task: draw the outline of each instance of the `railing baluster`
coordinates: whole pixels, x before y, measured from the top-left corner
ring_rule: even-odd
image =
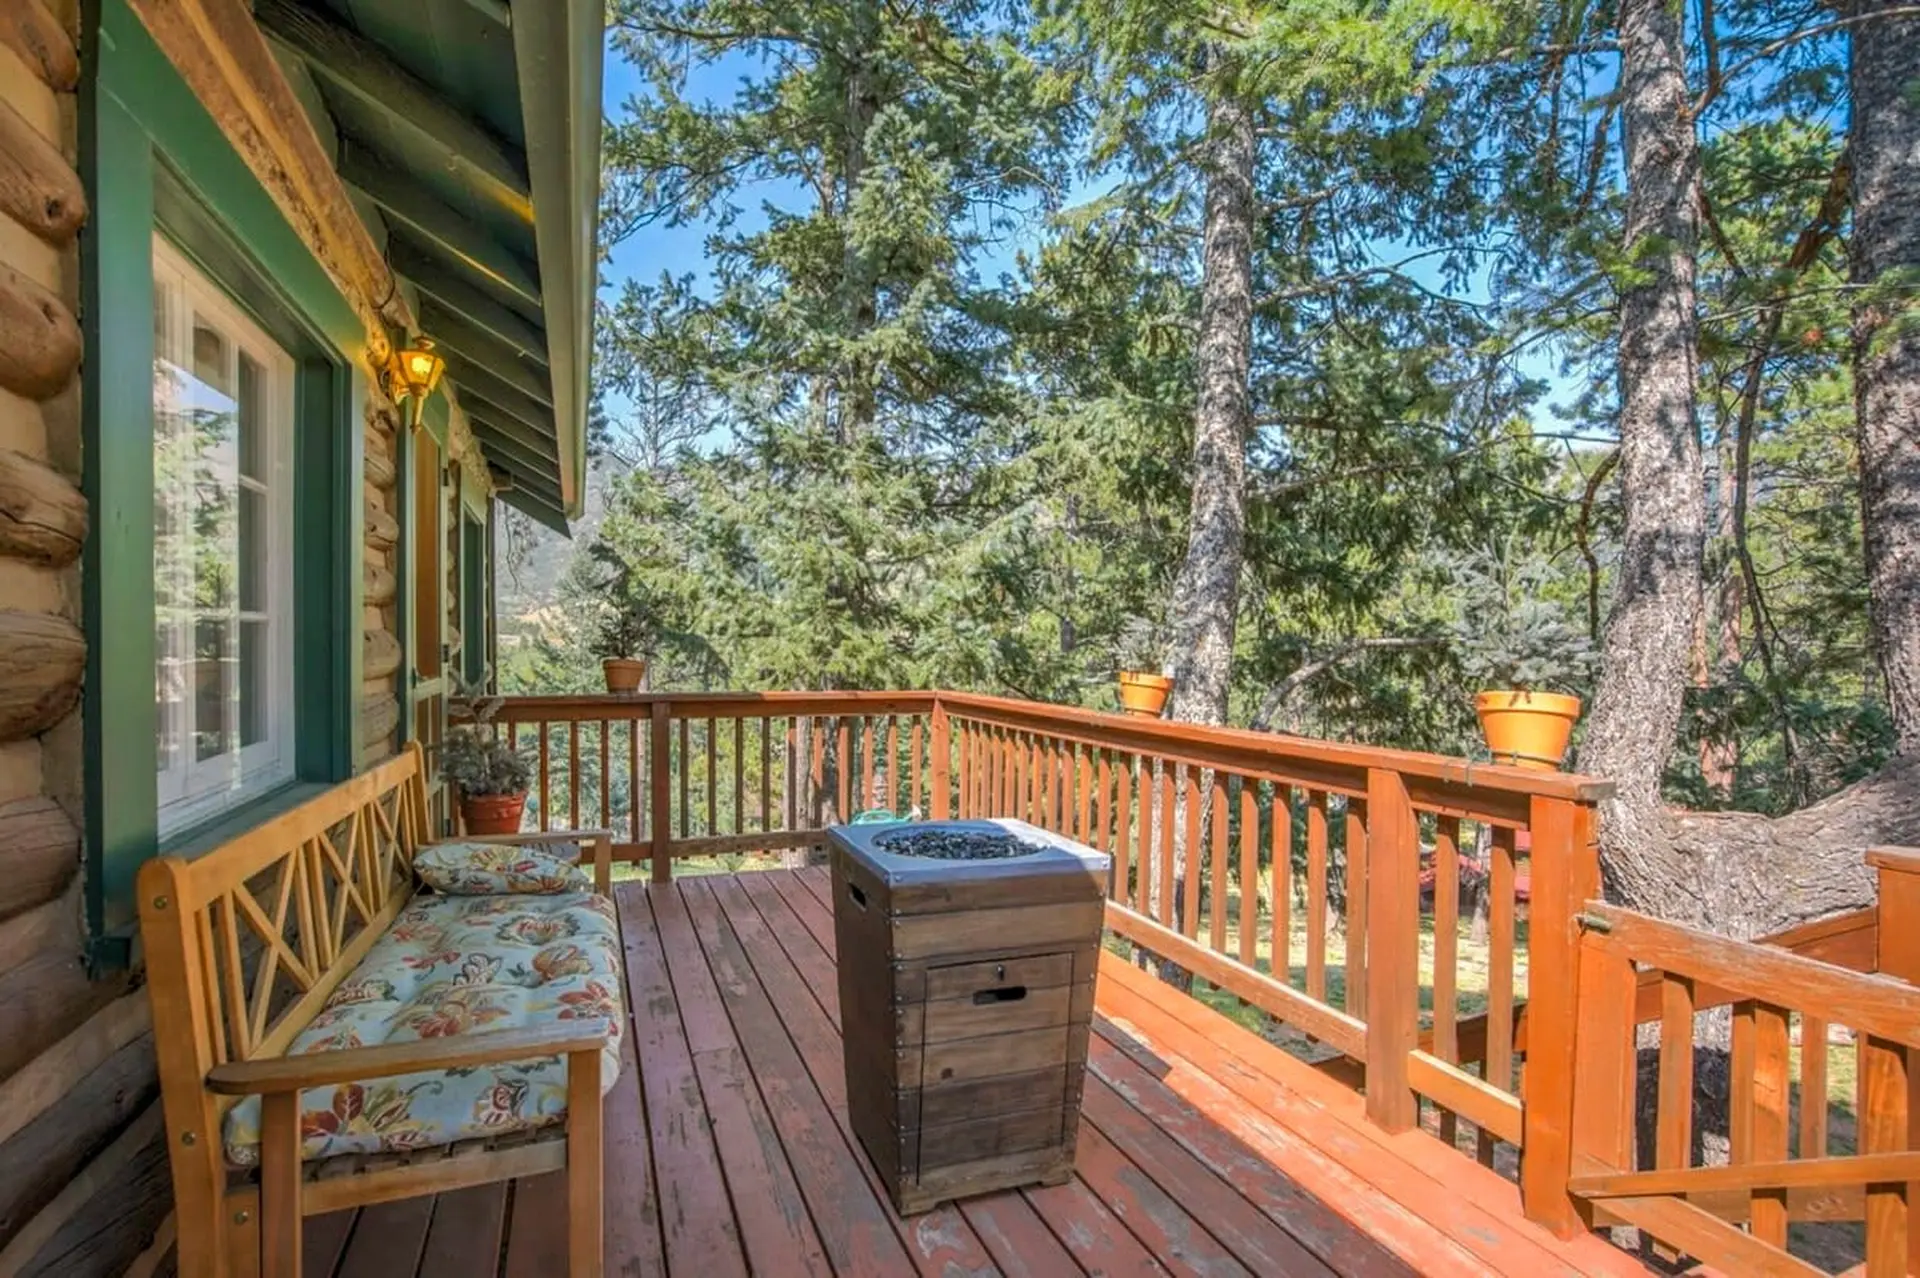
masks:
[[[1154,916],[1154,845],[1159,836],[1154,833],[1154,760],[1147,754],[1142,754],[1133,789],[1139,810],[1139,856],[1135,857],[1134,909],[1149,919]]]
[[[1110,847],[1113,873],[1111,896],[1124,905],[1130,900],[1130,851],[1132,844],[1132,832],[1130,756],[1113,752],[1103,752],[1102,770],[1110,768],[1114,787],[1113,801],[1114,815]]]
[[[1786,1159],[1788,1130],[1787,1014],[1780,1006],[1746,1000],[1734,1006],[1730,1068],[1729,1165],[1778,1162]],[[1786,1246],[1787,1206],[1784,1191],[1755,1191],[1750,1198],[1750,1233],[1777,1248]]]
[[[923,726],[920,716],[914,716],[911,721],[909,746],[910,768],[909,794],[906,810],[910,812],[917,808],[923,812],[931,812],[931,798],[923,793]],[[963,804],[966,785],[965,774],[966,724],[962,723],[963,734],[959,753],[962,772],[958,788]]]
[[[599,722],[599,757],[600,829],[611,827],[610,736],[609,720],[602,718]]]
[[[772,745],[771,718],[763,715],[760,720],[760,794],[759,807],[760,829],[763,833],[771,830],[771,790],[772,774],[771,761]]]
[[[1238,923],[1238,947],[1241,962],[1250,968],[1257,967],[1257,930],[1259,895],[1259,829],[1258,782],[1244,776],[1237,779],[1240,819],[1240,899]]]
[[[1328,925],[1327,881],[1328,875],[1328,797],[1325,791],[1315,790],[1309,793],[1307,815],[1307,890],[1305,928],[1306,950],[1306,993],[1316,1000],[1325,1001],[1326,929]]]
[[[629,824],[632,844],[638,845],[643,839],[643,816],[645,805],[645,793],[641,784],[641,764],[642,738],[640,730],[640,720],[631,717],[627,720],[629,753],[628,762],[628,780]]]
[[[568,735],[568,761],[569,829],[580,829],[579,815],[581,790],[580,767],[579,722],[576,718],[567,721]]]
[[[1501,1091],[1514,1091],[1512,1066],[1515,936],[1514,856],[1515,838],[1512,827],[1496,826],[1492,829],[1488,888],[1489,896],[1488,1007],[1486,1015],[1487,1044],[1483,1078]],[[1480,1161],[1491,1167],[1496,1141],[1484,1129],[1478,1133],[1477,1150]]]
[[[1160,769],[1159,825],[1159,862],[1157,867],[1160,895],[1158,903],[1159,921],[1166,927],[1177,927],[1175,908],[1175,879],[1176,871],[1174,849],[1176,834],[1175,767],[1172,763],[1161,762]]]
[[[737,716],[733,721],[733,801],[734,807],[732,828],[735,835],[744,831],[744,775],[746,754],[744,740],[745,719]]]
[[[540,828],[543,833],[551,829],[550,778],[550,723],[544,719],[539,723],[538,758],[538,775],[540,806]]]
[[[689,837],[692,805],[691,790],[692,757],[690,747],[690,721],[682,716],[678,721],[678,757],[675,769],[678,777],[679,799],[679,817],[678,828],[681,839]]]
[[[861,793],[851,812],[844,819],[848,819],[869,807],[878,806],[875,788],[875,736],[872,718],[863,716],[861,721],[862,727],[860,742],[861,770]]]
[[[888,719],[887,736],[888,763],[886,776],[887,798],[882,806],[889,810],[900,811],[905,810],[899,802],[901,785],[898,717],[889,715]]]
[[[1209,890],[1209,944],[1216,953],[1227,953],[1226,921],[1229,874],[1228,828],[1229,822],[1227,784],[1227,775],[1216,769],[1212,771],[1208,802],[1207,879]]]
[[[1433,878],[1434,940],[1432,1054],[1453,1065],[1459,1062],[1457,1031],[1457,970],[1459,871],[1458,847],[1460,822],[1457,816],[1437,817],[1432,865]],[[1457,1117],[1451,1110],[1443,1110],[1439,1118],[1440,1137],[1451,1146],[1457,1138]]]
[[[649,784],[651,800],[651,881],[656,884],[669,882],[671,878],[670,840],[671,834],[672,757],[670,707],[666,700],[657,700],[650,709]]]
[[[800,786],[795,749],[797,732],[795,716],[789,715],[786,719],[783,749],[782,766],[785,817],[783,829],[790,831],[798,829],[797,808],[798,794]]]
[[[1419,1119],[1419,1102],[1409,1083],[1409,1058],[1418,1045],[1419,941],[1418,877],[1419,844],[1417,820],[1403,775],[1394,769],[1369,768],[1360,865],[1364,868],[1355,885],[1366,901],[1359,915],[1367,951],[1358,973],[1369,1018],[1366,1039],[1366,1113],[1374,1123],[1391,1132],[1412,1128]],[[1354,816],[1349,808],[1349,864],[1355,864]],[[1376,930],[1369,935],[1364,928],[1369,921]],[[1350,935],[1348,953],[1354,950]]]
[[[1344,827],[1346,918],[1345,959],[1346,1011],[1365,1020],[1368,1012],[1366,971],[1370,936],[1368,928],[1369,894],[1367,890],[1369,846],[1367,805],[1364,800],[1349,797],[1346,804]]]
[[[705,722],[704,740],[705,764],[705,819],[703,826],[705,833],[711,836],[719,834],[721,825],[718,808],[717,721],[710,715]]]
[[[822,716],[809,718],[810,757],[809,789],[803,804],[803,815],[807,829],[818,828],[822,818],[821,809],[827,798],[825,776],[825,760],[830,719]]]
[[[1095,790],[1094,811],[1087,841],[1091,846],[1104,851],[1112,847],[1110,831],[1111,815],[1111,752],[1103,748],[1090,751],[1096,757],[1094,782]]]
[[[841,716],[836,719],[837,727],[836,736],[838,761],[837,776],[837,818],[842,822],[851,820],[854,814],[851,804],[854,766],[852,726],[848,716]]]
[[[1180,866],[1179,905],[1179,926],[1184,935],[1193,940],[1198,938],[1201,886],[1200,873],[1204,859],[1201,840],[1201,805],[1199,769],[1191,765],[1182,765],[1182,846],[1184,853],[1184,865]]]
[[[1809,1013],[1802,1013],[1800,1019],[1801,1055],[1801,1096],[1798,1127],[1799,1139],[1798,1158],[1825,1158],[1828,1149],[1829,1063],[1828,1022]]]
[[[1273,975],[1284,983],[1291,984],[1292,858],[1292,788],[1276,783],[1271,794],[1269,842],[1272,878],[1272,908],[1269,940]]]

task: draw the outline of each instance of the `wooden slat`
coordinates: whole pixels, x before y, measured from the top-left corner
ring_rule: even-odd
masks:
[[[1465,1118],[1498,1139],[1518,1145],[1522,1138],[1522,1108],[1519,1100],[1510,1093],[1494,1087],[1454,1065],[1423,1051],[1416,1050],[1408,1054],[1407,1079],[1414,1090],[1443,1107],[1445,1111]]]
[[[1368,807],[1361,799],[1348,797],[1344,822],[1345,881],[1346,903],[1345,969],[1347,1010],[1364,1020],[1368,1015],[1366,970],[1369,946],[1374,939],[1368,927],[1369,897],[1367,886],[1369,864]]]
[[[1486,1031],[1487,1037],[1483,1076],[1491,1084],[1504,1090],[1512,1090],[1513,1058],[1515,923],[1515,899],[1514,830],[1500,825],[1491,831],[1489,878],[1489,923]],[[1476,1139],[1480,1162],[1491,1167],[1495,1152],[1492,1134],[1482,1130]]]
[[[543,833],[552,828],[551,819],[550,748],[551,726],[547,721],[541,720],[538,725],[537,756],[538,785],[541,813],[540,828]]]
[[[1103,754],[1103,767],[1109,771],[1113,785],[1113,818],[1110,848],[1113,861],[1113,878],[1110,898],[1125,904],[1131,900],[1131,876],[1134,872],[1131,854],[1133,847],[1132,825],[1134,818],[1132,808],[1132,760],[1130,756]]]
[[[1692,982],[1685,977],[1668,975],[1662,982],[1662,1017],[1659,1055],[1656,1168],[1669,1170],[1683,1168],[1691,1163],[1694,1071],[1693,1046],[1695,1012]]]
[[[1365,1057],[1366,1026],[1359,1020],[1299,993],[1267,974],[1252,970],[1218,954],[1125,907],[1110,903],[1107,908],[1107,927],[1276,1017],[1293,1024],[1356,1059]]]
[[[1773,1161],[1638,1172],[1626,1171],[1580,1174],[1569,1181],[1570,1190],[1585,1197],[1596,1198],[1704,1195],[1724,1191],[1749,1191],[1761,1189],[1834,1188],[1920,1179],[1920,1151],[1906,1150],[1889,1153]]]
[[[1679,1200],[1656,1198],[1622,1198],[1608,1201],[1609,1211],[1618,1218],[1708,1264],[1720,1272],[1758,1278],[1813,1278],[1825,1272],[1794,1258],[1699,1209]]]
[[[650,715],[649,734],[651,862],[650,878],[653,883],[665,883],[671,880],[671,861],[669,850],[671,841],[672,763],[671,726],[668,706],[664,702],[653,705]]]
[[[910,772],[907,807],[909,811],[917,807],[926,812],[932,812],[932,801],[923,788],[923,761],[922,720],[916,716],[911,721],[909,746]],[[946,761],[943,757],[934,769],[935,776],[943,775]],[[958,789],[963,793],[966,787],[963,779]],[[963,743],[961,757],[964,764],[965,747]]]
[[[669,971],[667,957],[652,911],[650,891],[636,884],[619,884],[615,890],[623,926],[636,1058],[644,1064],[640,1074],[660,1203],[664,1251],[670,1270],[710,1277],[748,1272],[717,1149],[706,1123],[688,1121],[688,1106],[700,1097],[699,1082]]]
[[[861,792],[848,817],[876,804],[875,791],[875,747],[874,724],[873,719],[863,717],[861,721],[860,753],[861,767]]]
[[[1240,857],[1238,931],[1240,962],[1252,968],[1257,962],[1257,935],[1260,875],[1259,868],[1259,811],[1257,782],[1242,777],[1238,783],[1240,816]]]
[[[631,841],[637,845],[646,837],[644,818],[647,794],[641,783],[643,740],[639,720],[627,722],[628,754],[629,829]]]
[[[720,815],[718,807],[718,794],[717,719],[710,717],[705,720],[704,742],[705,764],[705,819],[703,825],[705,832],[710,836],[720,835]]]
[[[837,792],[839,820],[850,821],[855,814],[851,804],[854,762],[852,742],[852,729],[849,717],[842,714],[836,720],[837,774]]]
[[[1200,778],[1198,769],[1187,767],[1183,769],[1183,784],[1181,793],[1183,823],[1181,846],[1185,864],[1181,868],[1179,930],[1189,938],[1197,938],[1199,934],[1201,872],[1204,856],[1201,834],[1203,813],[1201,799]]]
[[[1207,875],[1209,891],[1208,916],[1210,945],[1218,953],[1227,953],[1227,936],[1226,921],[1230,875],[1228,848],[1228,800],[1226,775],[1216,770],[1212,776],[1208,800]]]
[[[674,767],[678,780],[679,815],[678,832],[682,839],[689,837],[691,829],[691,814],[693,805],[691,799],[692,754],[690,748],[690,720],[682,716],[677,722],[678,734],[678,749]]]
[[[759,721],[760,763],[759,817],[761,831],[765,832],[772,829],[772,719],[763,716]]]
[[[568,753],[569,829],[580,829],[580,799],[583,786],[580,765],[579,721],[571,721],[567,724],[568,738]]]
[[[744,737],[745,719],[735,718],[733,722],[733,831],[737,834],[744,832],[745,795],[744,782],[746,753]]]
[[[1307,882],[1305,927],[1306,937],[1306,994],[1316,1000],[1325,1001],[1326,931],[1328,924],[1328,797],[1325,791],[1313,791],[1308,795],[1307,816]]]
[[[1269,937],[1272,956],[1272,971],[1281,981],[1292,982],[1291,957],[1293,815],[1291,786],[1274,785],[1269,809],[1269,857],[1271,869],[1271,913]]]
[[[1803,1012],[1800,1017],[1801,1033],[1801,1059],[1798,1157],[1817,1158],[1827,1155],[1829,1072],[1828,1022],[1818,1016]]]
[[[1858,1149],[1867,1155],[1911,1149],[1910,1113],[1911,1089],[1908,1054],[1901,1044],[1876,1036],[1868,1036],[1863,1047],[1860,1064],[1861,1105],[1857,1112]],[[1868,1186],[1865,1210],[1866,1232],[1866,1273],[1870,1278],[1907,1273],[1909,1232],[1913,1227],[1912,1206],[1908,1197],[1908,1182],[1884,1182]]]

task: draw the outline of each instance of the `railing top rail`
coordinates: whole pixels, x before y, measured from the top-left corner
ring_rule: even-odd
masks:
[[[1773,946],[1743,941],[1662,920],[1598,901],[1588,903],[1581,920],[1587,929],[1581,943],[1605,949],[1653,968],[1731,992],[1736,1000],[1756,1000],[1795,1010],[1811,1011],[1860,1033],[1920,1046],[1920,988],[1891,976],[1859,972]]]
[[[652,692],[506,696],[497,717],[523,722],[540,718],[621,719],[647,716],[655,704],[665,704],[672,713],[692,717],[756,717],[792,714],[837,714],[855,710],[870,714],[906,714],[931,712],[937,697],[931,691],[841,691],[687,692]]]
[[[949,711],[973,717],[1013,718],[1023,726],[1072,725],[1137,753],[1179,753],[1197,747],[1245,755],[1252,771],[1307,764],[1361,772],[1375,767],[1451,785],[1591,803],[1612,795],[1613,783],[1586,776],[1547,772],[1410,751],[1338,743],[1291,735],[1172,722],[980,694],[941,691],[937,698]]]

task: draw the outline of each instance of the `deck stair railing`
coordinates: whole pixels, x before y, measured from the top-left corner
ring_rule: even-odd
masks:
[[[1526,1214],[1560,1232],[1630,1220],[1661,1241],[1712,1263],[1735,1247],[1777,1249],[1782,1194],[1788,1219],[1865,1218],[1879,1254],[1905,1253],[1905,1184],[1907,1151],[1906,1048],[1920,1042],[1920,1023],[1900,1020],[1915,992],[1872,971],[1920,980],[1920,853],[1881,855],[1882,906],[1745,945],[1591,904],[1599,895],[1596,806],[1608,787],[1586,778],[1289,736],[1170,723],[969,693],[835,691],[508,697],[492,722],[538,761],[531,818],[540,830],[608,826],[619,832],[615,859],[646,865],[661,883],[689,859],[722,857],[725,868],[821,845],[824,826],[874,808],[939,817],[1016,816],[1106,850],[1114,860],[1106,919],[1115,937],[1285,1025],[1335,1073],[1363,1091],[1370,1118],[1391,1131],[1421,1126],[1518,1178]],[[1860,1041],[1859,1156],[1830,1153],[1824,1104],[1801,1107],[1791,1125],[1798,1155],[1785,1183],[1760,1182],[1785,1156],[1778,1115],[1783,1025],[1816,1042],[1843,1023]],[[1730,1121],[1739,1173],[1682,1164],[1692,1012],[1732,1004],[1736,1089]],[[1620,1182],[1634,1173],[1631,1053],[1651,1023],[1663,1027],[1661,1135],[1640,1160],[1670,1180]],[[1466,885],[1485,891],[1484,946],[1463,943]],[[1795,1054],[1805,1095],[1826,1096],[1826,1053]],[[1896,936],[1880,925],[1889,902],[1909,899],[1912,916]]]

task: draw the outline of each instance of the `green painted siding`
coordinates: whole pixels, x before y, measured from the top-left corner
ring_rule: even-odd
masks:
[[[80,112],[81,167],[95,215],[82,240],[82,287],[87,353],[83,374],[84,487],[95,514],[84,561],[84,617],[89,653],[84,709],[89,928],[96,939],[124,933],[133,920],[132,876],[157,850],[153,421],[154,302],[151,239],[157,225],[291,353],[298,364],[294,434],[295,783],[167,847],[189,854],[348,774],[355,742],[361,651],[363,437],[357,411],[367,389],[358,362],[365,336],[358,317],[122,0],[100,0],[86,8]],[[97,952],[109,962],[125,950],[108,944]]]

